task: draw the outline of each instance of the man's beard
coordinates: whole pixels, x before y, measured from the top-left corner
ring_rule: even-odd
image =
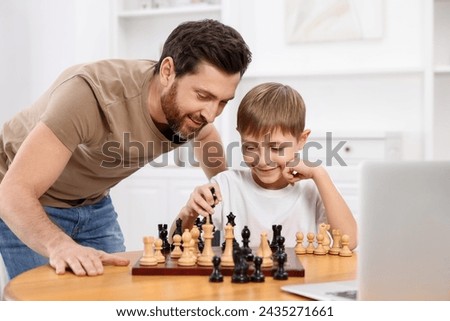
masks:
[[[192,114],[182,114],[180,107],[177,102],[177,81],[175,81],[169,90],[169,92],[161,97],[161,107],[170,128],[174,133],[184,140],[188,140],[194,138],[198,133],[208,122],[202,117],[200,119]],[[196,127],[188,125],[190,122],[189,118],[202,123],[202,125]]]

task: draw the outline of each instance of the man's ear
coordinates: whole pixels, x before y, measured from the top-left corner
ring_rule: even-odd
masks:
[[[161,83],[162,85],[167,86],[174,80],[175,76],[175,66],[172,57],[167,57],[162,60],[159,74]]]
[[[299,148],[299,150],[303,148],[311,132],[311,130],[309,129],[305,129],[301,134],[298,140]]]

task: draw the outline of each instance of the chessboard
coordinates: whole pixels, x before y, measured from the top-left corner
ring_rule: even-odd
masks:
[[[178,265],[178,259],[174,259],[170,257],[170,253],[164,254],[165,258],[165,262],[152,266],[141,265],[138,260],[132,268],[132,275],[196,275],[203,276],[212,274],[213,267],[201,266],[196,265],[192,266],[182,266]],[[285,251],[287,258],[284,268],[289,277],[305,277],[305,270],[300,261],[293,248],[286,248]],[[262,273],[267,277],[271,276],[273,272],[277,268],[277,264],[275,261],[273,267],[265,267],[261,268]],[[221,272],[223,276],[231,276],[233,273],[233,267],[229,267],[221,266]],[[214,254],[220,257],[222,252],[221,247],[213,247]],[[254,269],[252,262],[249,262],[249,273],[253,273]],[[255,253],[257,249],[253,249],[253,253]]]

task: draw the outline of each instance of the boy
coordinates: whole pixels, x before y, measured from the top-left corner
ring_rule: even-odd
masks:
[[[324,223],[330,224],[330,230],[337,229],[350,237],[349,249],[355,249],[357,242],[357,231],[356,222],[346,203],[337,190],[324,167],[310,165],[307,160],[302,160],[296,155],[304,146],[310,133],[310,129],[305,129],[305,105],[299,93],[290,87],[279,83],[263,83],[250,90],[245,96],[239,106],[237,117],[237,129],[241,137],[243,159],[249,169],[230,170],[220,173],[211,179],[211,183],[196,187],[188,202],[181,210],[178,216],[183,222],[183,228],[191,228],[197,216],[211,214],[216,229],[222,231],[227,222],[227,216],[231,211],[235,216],[235,239],[240,242],[242,229],[247,225],[251,231],[250,246],[255,247],[259,246],[261,232],[271,233],[274,224],[283,226],[281,234],[285,237],[285,246],[294,248],[296,240],[295,236],[297,232],[317,234],[319,224]],[[210,193],[213,186],[216,198]]]

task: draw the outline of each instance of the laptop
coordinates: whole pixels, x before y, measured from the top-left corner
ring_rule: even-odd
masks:
[[[450,300],[450,161],[373,161],[362,163],[360,169],[360,216],[358,230],[358,245],[357,249],[358,271],[356,280],[307,284],[298,284],[283,286],[282,290],[317,300],[421,300]]]

